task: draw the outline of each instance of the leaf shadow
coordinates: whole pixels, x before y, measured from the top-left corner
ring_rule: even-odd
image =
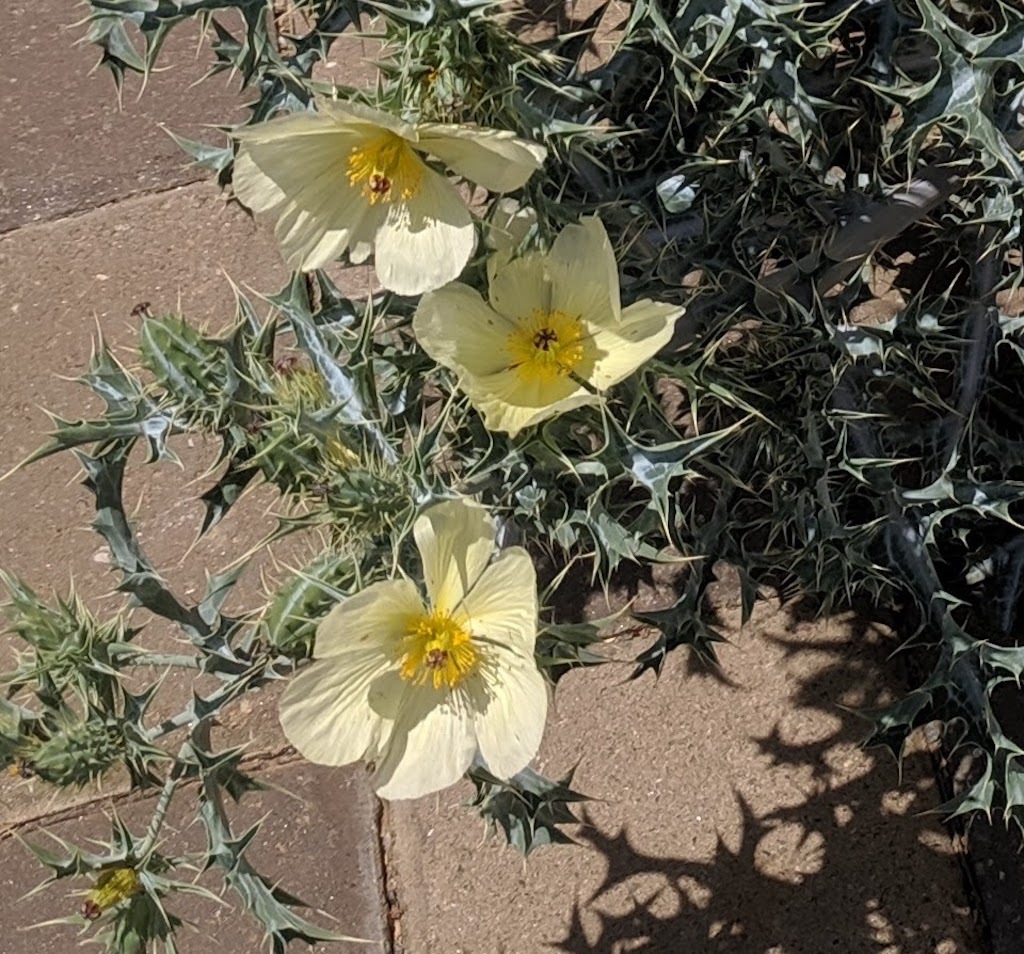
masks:
[[[564,935],[550,941],[547,949],[564,954],[646,952],[706,952],[710,954],[884,954],[926,954],[976,951],[977,933],[960,887],[948,836],[935,816],[922,814],[936,805],[928,754],[909,755],[903,785],[897,788],[896,765],[858,750],[869,724],[838,703],[869,707],[899,689],[883,676],[893,671],[889,655],[893,642],[877,638],[870,623],[845,620],[841,637],[811,643],[799,637],[800,618],[796,611],[788,633],[758,636],[773,641],[788,659],[800,661],[787,710],[803,710],[808,721],[827,730],[805,736],[784,717],[752,740],[763,758],[756,771],[733,786],[739,824],[718,833],[713,851],[664,857],[625,829],[605,830],[590,817],[576,837],[604,858],[605,877],[590,896],[575,902]],[[757,787],[774,783],[776,793]]]

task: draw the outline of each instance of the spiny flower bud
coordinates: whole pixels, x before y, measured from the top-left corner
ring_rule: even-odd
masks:
[[[120,761],[124,753],[123,739],[112,727],[98,720],[91,720],[67,725],[36,746],[27,758],[32,770],[43,780],[59,786],[86,786]]]
[[[276,401],[283,406],[290,409],[302,408],[308,411],[321,410],[330,404],[330,395],[322,376],[313,368],[302,365],[296,356],[287,356],[275,362],[274,368],[273,391]]]
[[[332,470],[345,471],[360,465],[360,457],[346,445],[340,437],[331,437],[326,442],[324,450],[324,459]]]

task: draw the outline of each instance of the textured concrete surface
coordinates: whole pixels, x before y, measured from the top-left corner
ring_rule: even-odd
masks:
[[[203,178],[207,173],[193,166],[160,125],[189,138],[217,142],[221,134],[203,126],[244,120],[243,104],[253,97],[250,91],[238,94],[238,82],[221,74],[195,90],[191,88],[206,72],[206,61],[196,59],[197,32],[187,25],[170,37],[159,65],[171,68],[152,77],[143,97],[140,77],[127,77],[120,111],[113,81],[106,67],[93,70],[101,55],[94,45],[80,42],[85,33],[86,6],[60,0],[15,0],[5,6],[5,24],[8,40],[0,86],[0,112],[4,117],[4,146],[0,153],[0,232],[34,221],[49,220],[144,191],[159,190]]]
[[[128,348],[136,340],[131,308],[142,297],[158,312],[179,309],[196,321],[218,328],[230,321],[234,306],[228,274],[239,279],[258,276],[272,288],[283,285],[288,275],[269,236],[257,231],[237,207],[228,206],[209,183],[166,193],[140,197],[65,220],[23,228],[0,237],[0,323],[0,473],[5,473],[42,443],[49,426],[43,406],[71,420],[100,410],[88,390],[70,380],[84,369],[97,333],[130,365],[136,361]],[[77,466],[67,454],[8,475],[0,484],[0,564],[42,593],[67,591],[73,577],[76,590],[95,608],[114,612],[124,599],[110,594],[117,581],[103,541],[87,527],[93,515],[91,496],[78,485]],[[242,501],[235,515],[197,543],[188,562],[181,561],[195,541],[203,510],[195,498],[213,478],[197,479],[216,458],[216,448],[185,437],[173,444],[184,465],[141,466],[130,468],[124,497],[137,511],[140,536],[151,558],[182,598],[201,596],[205,570],[220,570],[273,525],[258,494]],[[39,814],[39,791],[21,786],[4,794],[2,804],[6,821]],[[176,706],[191,693],[191,677],[175,672],[167,704]],[[258,571],[247,577],[231,607],[257,596]],[[74,796],[62,794],[51,807],[94,796],[87,791]],[[272,734],[263,750],[279,748],[283,741]],[[172,633],[157,628],[149,637],[171,639]],[[260,722],[276,729],[276,720],[268,717]]]
[[[156,195],[141,196],[63,220],[20,228],[0,238],[0,381],[0,470],[5,472],[42,442],[47,423],[41,405],[72,419],[92,412],[86,390],[66,379],[83,370],[97,329],[127,364],[134,362],[128,346],[135,341],[131,308],[140,298],[151,302],[155,312],[179,309],[193,320],[220,329],[233,318],[233,295],[228,276],[273,292],[288,279],[271,237],[220,197],[212,184],[203,183]],[[276,690],[242,698],[223,718],[225,742],[246,745],[250,757],[270,757],[271,781],[300,796],[300,802],[260,795],[243,801],[240,825],[270,813],[253,857],[270,859],[268,871],[345,922],[343,932],[383,940],[380,869],[369,864],[378,851],[374,801],[361,772],[320,773],[306,765],[275,767],[285,744],[276,721]],[[108,595],[117,581],[101,540],[86,528],[92,516],[90,497],[77,483],[74,462],[57,458],[58,463],[32,465],[0,482],[0,563],[42,592],[65,591],[73,575],[77,589],[95,607],[115,609],[122,599]],[[257,492],[243,499],[227,519],[196,544],[202,506],[194,499],[213,478],[200,476],[216,457],[216,448],[186,437],[174,445],[184,465],[137,466],[127,479],[125,497],[137,511],[139,534],[149,556],[181,597],[199,598],[206,571],[217,572],[273,526],[268,495]],[[57,829],[84,837],[95,831],[112,805],[142,820],[152,811],[152,801],[124,800],[125,779],[105,778],[103,789],[55,795],[38,780],[0,779],[0,833],[26,834],[48,817],[67,818]],[[252,927],[217,905],[196,920],[227,952],[255,951],[258,938]],[[28,890],[36,873],[14,838],[0,841],[0,851],[9,857],[6,893]],[[168,675],[156,714],[171,715],[201,685],[185,670]],[[228,611],[257,606],[263,584],[256,564],[230,600]],[[25,936],[25,947],[1,949],[69,951],[69,928]],[[4,909],[39,921],[53,915],[45,900]],[[151,623],[145,644],[170,649],[174,634]],[[182,952],[208,950],[201,933],[184,935]],[[353,293],[366,283],[365,270],[345,277]],[[5,930],[25,923],[20,915],[0,919]],[[6,657],[12,642],[0,640]]]
[[[595,800],[585,806],[586,822],[573,832],[580,846],[540,849],[524,863],[496,840],[482,843],[481,825],[463,803],[471,793],[469,785],[431,800],[389,806],[388,869],[403,912],[401,940],[406,954],[514,954],[525,952],[695,954],[974,954],[980,950],[947,834],[933,816],[918,814],[936,805],[930,766],[924,757],[909,758],[900,788],[895,767],[858,748],[866,725],[840,707],[874,705],[886,692],[877,682],[878,665],[891,646],[881,633],[860,630],[854,621],[799,622],[785,611],[762,606],[744,632],[738,629],[739,607],[724,594],[722,615],[733,644],[722,649],[723,673],[709,674],[676,653],[657,682],[649,675],[631,683],[625,665],[569,674],[561,683],[538,765],[545,774],[558,777],[579,762],[575,786]],[[619,658],[634,656],[646,640],[634,636],[610,647]]]
[[[217,330],[233,318],[232,280],[268,293],[281,288],[288,276],[272,238],[205,183],[178,187],[199,177],[157,122],[190,136],[202,135],[201,124],[239,119],[238,97],[219,80],[190,91],[205,67],[194,62],[188,37],[170,44],[167,63],[185,66],[155,77],[141,103],[129,89],[120,113],[107,74],[86,75],[97,51],[71,45],[82,31],[57,29],[69,19],[67,3],[49,0],[39,4],[15,3],[7,12],[14,29],[0,100],[9,124],[0,166],[0,302],[0,472],[6,472],[41,443],[48,428],[43,406],[71,420],[99,410],[87,391],[69,380],[84,369],[97,331],[127,364],[134,364],[132,306],[145,299],[157,313],[176,310]],[[225,714],[222,738],[267,767],[261,776],[278,788],[245,797],[236,814],[238,831],[265,817],[251,857],[271,878],[328,913],[310,916],[326,927],[371,939],[375,950],[386,937],[374,800],[361,771],[323,771],[291,760],[276,722],[276,691],[245,698]],[[147,825],[154,801],[125,795],[124,778],[105,778],[103,788],[55,795],[37,779],[0,778],[0,902],[4,952],[66,952],[78,946],[73,927],[61,926],[22,933],[21,928],[78,910],[80,882],[19,900],[43,876],[19,840],[41,840],[40,824],[79,843],[105,832],[112,809],[138,828]],[[59,459],[13,474],[0,484],[0,564],[44,593],[65,592],[71,580],[92,606],[111,611],[122,604],[102,541],[87,528],[93,512],[72,460]],[[199,596],[206,571],[216,572],[273,526],[267,494],[245,497],[230,518],[195,544],[202,508],[194,499],[213,478],[201,476],[217,451],[192,438],[174,444],[183,464],[131,468],[124,496],[136,509],[140,537],[150,557],[182,598]],[[254,922],[225,905],[175,899],[172,909],[197,927],[180,938],[182,954],[217,948],[231,954],[258,950],[261,935]],[[195,687],[188,672],[174,672],[166,679],[161,715],[175,710]],[[239,611],[259,601],[263,566],[255,565],[227,607]],[[194,850],[203,844],[199,825],[180,831],[192,815],[186,799],[170,824]],[[169,649],[175,634],[150,623],[146,643]],[[345,279],[355,294],[366,284],[361,269]],[[6,636],[0,642],[6,665],[13,644]],[[220,891],[219,876],[207,875],[204,883]]]
[[[388,933],[383,902],[375,893],[381,881],[378,844],[365,833],[375,827],[375,807],[361,770],[320,769],[301,762],[267,767],[260,773],[269,790],[249,794],[231,815],[235,835],[261,821],[250,859],[262,873],[310,905],[299,913],[325,930],[374,942],[369,944],[319,944],[304,950],[350,954],[379,952]],[[55,883],[28,899],[23,896],[46,876],[22,841],[10,838],[0,841],[0,898],[5,954],[66,954],[77,949],[74,927],[38,924],[77,913],[89,883],[74,878]],[[189,925],[178,933],[180,954],[197,954],[215,950],[220,954],[252,954],[262,949],[262,929],[254,918],[240,911],[234,893],[225,894],[223,903],[177,892],[166,903],[167,910]],[[170,853],[191,853],[195,861],[205,845],[205,832],[194,818],[195,789],[186,790],[166,822]],[[103,811],[93,810],[67,814],[47,827],[53,834],[87,851],[93,849],[88,840],[110,838],[110,805]],[[153,799],[117,804],[116,813],[135,835],[144,834],[153,810]],[[55,850],[57,846],[41,831],[18,832],[24,842]],[[198,882],[216,894],[220,891],[220,874],[211,871]],[[172,877],[190,883],[199,872],[182,867]]]
[[[0,371],[3,375],[0,422],[0,470],[5,472],[37,447],[49,425],[42,406],[71,419],[98,410],[87,389],[69,380],[84,370],[97,330],[128,364],[138,363],[126,346],[134,344],[137,323],[129,314],[139,300],[150,301],[156,314],[179,309],[193,320],[217,328],[230,323],[235,309],[229,276],[240,284],[258,279],[262,290],[281,288],[288,275],[269,236],[257,231],[237,207],[227,205],[210,183],[166,193],[142,197],[84,215],[18,230],[0,239],[0,296],[4,334],[0,342]],[[89,495],[65,486],[75,475],[74,462],[58,458],[60,464],[30,467],[0,483],[0,504],[6,516],[0,553],[10,570],[39,578],[49,573],[62,583],[69,562],[89,567],[81,583],[92,594],[110,584],[110,569],[102,563],[101,540],[80,530],[91,517]],[[160,529],[143,526],[161,564],[173,565],[192,541],[200,512],[197,505],[182,505],[164,517]],[[196,561],[212,565],[232,547],[230,530],[215,527]],[[186,476],[174,467],[148,467],[146,477],[161,481],[164,495]],[[143,490],[132,486],[131,496]]]

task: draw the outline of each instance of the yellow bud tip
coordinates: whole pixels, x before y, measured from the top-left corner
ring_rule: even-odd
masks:
[[[141,892],[143,887],[135,868],[124,867],[106,870],[99,874],[93,887],[88,893],[82,907],[82,915],[90,920],[95,920],[107,910]]]

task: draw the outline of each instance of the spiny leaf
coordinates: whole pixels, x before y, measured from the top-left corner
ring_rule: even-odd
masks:
[[[570,788],[574,771],[557,781],[552,781],[527,768],[506,781],[497,778],[479,766],[468,773],[477,790],[473,803],[489,826],[497,825],[504,831],[509,843],[527,857],[535,849],[547,845],[571,843],[571,839],[561,830],[561,826],[575,824],[579,821],[570,806],[588,798]]]

